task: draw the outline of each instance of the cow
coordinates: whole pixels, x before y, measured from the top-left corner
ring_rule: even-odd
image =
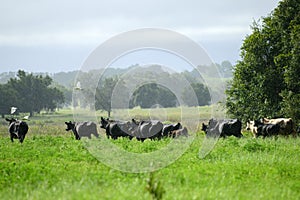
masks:
[[[182,136],[188,137],[189,135],[188,136],[188,131],[186,127],[184,127],[182,128],[170,131],[171,132],[167,135],[172,138],[176,138]]]
[[[66,126],[67,125],[66,131],[68,131],[72,130],[72,131],[74,135],[76,140],[80,140],[82,136],[83,137],[88,137],[90,140],[92,133],[95,137],[99,137],[99,135],[97,131],[97,127],[95,123],[93,122],[74,122],[68,121],[70,122],[65,122]]]
[[[101,116],[100,127],[101,128],[105,129],[107,138],[117,139],[120,137],[127,137],[130,139],[134,138],[133,137],[132,132],[130,128],[130,122],[120,121],[110,120],[109,118],[105,119],[102,117]]]
[[[162,135],[163,126],[162,122],[161,122],[157,120],[152,120],[150,121],[140,121],[138,125],[135,129],[135,133],[134,134],[138,140],[144,141],[146,139],[161,139]],[[134,124],[136,124],[136,122],[135,120],[132,121],[135,121]]]
[[[202,129],[205,133],[207,138],[208,137],[215,137],[219,136],[224,138],[228,136],[234,136],[239,138],[243,136],[241,132],[242,124],[240,120],[236,119],[224,119],[222,120],[210,119],[208,125],[202,124]]]
[[[292,135],[295,137],[296,137],[296,133],[294,121],[290,118],[278,118],[272,119],[262,118],[261,121],[262,123],[267,124],[278,124],[280,125],[280,129],[278,134],[281,135],[285,136]]]
[[[18,120],[13,118],[10,119],[6,118],[6,122],[7,121],[9,122],[9,126],[8,130],[10,134],[10,138],[13,143],[13,139],[19,139],[20,143],[23,143],[24,140],[29,128],[27,123],[23,121]]]
[[[280,132],[280,123],[274,124],[267,124],[260,122],[262,121],[256,120],[255,120],[253,125],[256,127],[256,137],[263,136],[263,138],[273,136],[277,136]]]
[[[177,124],[167,124],[163,125],[162,133],[162,137],[168,137],[171,132],[177,130],[182,129],[182,127],[181,123],[178,122]]]

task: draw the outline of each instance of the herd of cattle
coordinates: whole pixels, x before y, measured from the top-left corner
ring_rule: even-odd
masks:
[[[175,124],[164,124],[160,121],[154,120],[145,121],[145,120],[138,121],[134,119],[130,121],[120,121],[101,118],[100,128],[104,129],[107,137],[108,138],[116,139],[120,137],[126,137],[130,139],[135,138],[138,140],[143,141],[146,139],[160,139],[166,137],[177,138],[175,137],[184,136],[188,137],[188,132],[187,128],[182,126],[179,122]],[[287,136],[291,135],[295,137],[300,133],[300,127],[296,128],[295,124],[291,118],[285,118],[269,119],[263,118],[259,120],[247,121],[246,130],[251,130],[254,138],[261,136],[264,138],[267,137],[280,135]],[[229,137],[227,136],[243,137],[241,132],[242,128],[242,122],[237,119],[224,119],[222,120],[210,119],[208,124],[202,124],[202,129],[205,133],[207,137]],[[65,123],[67,127],[66,131],[72,130],[76,139],[78,140],[82,137],[86,137],[91,138],[92,136],[99,137],[96,123],[92,122],[72,122],[70,121]],[[8,132],[9,130],[11,142],[14,139],[18,139],[22,144],[29,128],[27,123],[13,118],[10,119],[6,118],[9,123]]]
[[[295,137],[300,132],[300,128],[295,129],[295,124],[291,118],[279,118],[273,119],[261,118],[263,119],[251,121],[249,119],[246,124],[246,130],[251,130],[254,138],[261,136],[264,138],[267,137],[280,135],[287,136],[291,135]],[[242,122],[237,119],[230,119],[220,120],[210,119],[207,125],[203,123],[202,126],[202,130],[206,133],[206,137],[207,136],[217,137],[215,136],[225,137],[230,136],[243,137],[241,132],[242,128]]]

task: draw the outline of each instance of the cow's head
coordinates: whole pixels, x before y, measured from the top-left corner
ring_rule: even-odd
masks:
[[[107,119],[109,118],[105,119],[102,117],[101,116],[100,127],[101,128],[106,129],[106,128],[109,123],[109,119]]]
[[[70,121],[69,122],[65,122],[65,123],[67,126],[66,131],[73,130],[75,127],[75,123]]]
[[[208,125],[207,125],[203,123],[202,122],[202,126],[201,130],[205,132],[207,131],[208,127]]]
[[[253,130],[254,126],[254,121],[252,121],[248,120],[246,123],[246,130]]]

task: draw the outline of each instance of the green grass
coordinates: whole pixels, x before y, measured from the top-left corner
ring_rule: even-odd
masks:
[[[198,156],[204,137],[202,132],[198,132],[195,139],[187,151],[180,158],[170,165],[152,173],[144,173],[138,174],[121,172],[113,169],[103,164],[95,158],[86,150],[81,141],[74,140],[72,134],[66,131],[63,122],[69,118],[68,111],[64,111],[53,115],[57,117],[43,118],[48,115],[34,117],[29,123],[30,130],[23,144],[16,141],[11,144],[7,131],[7,124],[0,125],[0,199],[153,199],[149,187],[161,186],[157,190],[165,191],[161,199],[300,199],[300,138],[282,138],[252,139],[249,133],[245,133],[246,137],[241,139],[234,138],[220,139],[211,153],[201,160]],[[112,142],[126,150],[132,152],[149,152],[158,150],[169,143],[170,139],[158,141],[147,141],[143,143],[135,140],[120,139]]]

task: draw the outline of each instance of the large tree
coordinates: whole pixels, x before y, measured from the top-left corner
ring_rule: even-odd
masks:
[[[150,83],[142,86],[137,89],[133,94],[130,100],[130,106],[132,107],[139,106],[142,108],[150,108],[154,106],[159,105],[163,107],[175,107],[177,104],[177,99],[175,95],[168,89],[155,83]]]
[[[108,115],[108,117],[110,117],[112,109],[112,97],[114,90],[115,87],[118,82],[118,78],[117,77],[113,77],[111,78],[105,78],[102,83],[102,81],[99,82],[99,85],[96,90],[95,99],[95,109],[98,110],[102,110],[107,111]]]
[[[209,91],[207,87],[201,83],[191,83],[191,88],[192,86],[193,91],[191,91],[187,89],[185,89],[182,95],[184,96],[182,97],[184,101],[187,105],[188,106],[200,106],[209,105],[211,101],[211,99]],[[194,92],[197,98],[198,102],[194,102],[191,98],[192,95],[194,95],[189,93]]]
[[[12,107],[16,107],[17,105],[17,94],[15,90],[13,88],[6,84],[0,84],[0,115],[1,115],[3,119],[5,114],[10,114],[10,108]]]
[[[263,18],[261,23],[254,22],[252,28],[252,34],[246,37],[241,48],[241,59],[234,68],[234,76],[227,91],[226,89],[227,97],[226,106],[229,114],[244,120],[251,118],[284,116],[288,117],[299,118],[300,110],[300,102],[299,98],[300,90],[300,81],[299,74],[300,70],[299,59],[300,55],[299,50],[300,2],[297,0],[282,0],[277,7],[268,17]]]
[[[11,88],[16,94],[17,101],[17,105],[13,105],[18,107],[21,112],[29,112],[32,117],[34,112],[39,112],[44,109],[47,110],[52,110],[60,104],[64,102],[64,98],[62,92],[55,88],[50,87],[53,80],[48,76],[34,75],[32,73],[28,74],[21,70],[18,70],[17,78],[13,78],[9,80],[7,84],[7,88]],[[12,95],[8,97],[14,98]]]

